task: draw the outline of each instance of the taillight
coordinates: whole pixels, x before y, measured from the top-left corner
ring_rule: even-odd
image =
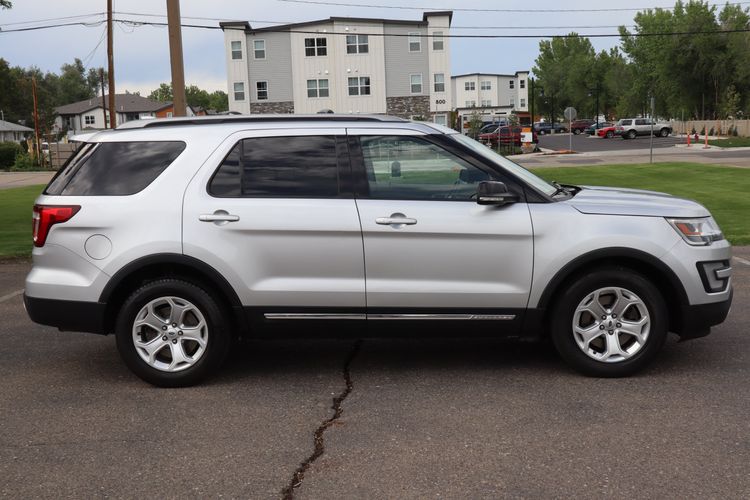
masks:
[[[56,205],[35,205],[33,209],[33,242],[36,247],[43,247],[50,229],[54,224],[63,223],[69,220],[79,211],[81,207],[77,205],[68,205],[64,206]]]

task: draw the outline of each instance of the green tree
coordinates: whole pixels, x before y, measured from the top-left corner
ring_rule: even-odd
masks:
[[[228,108],[228,97],[226,93],[222,91],[217,91],[209,93],[195,85],[188,85],[185,90],[187,104],[192,107],[200,107],[204,109],[214,109],[218,111],[226,111]],[[148,98],[162,102],[169,102],[173,100],[172,83],[161,83],[158,89],[154,90],[149,94]]]
[[[9,0],[0,0],[0,8],[3,9],[10,9],[12,6],[12,2]]]
[[[209,96],[209,104],[207,109],[212,109],[218,111],[228,111],[228,97],[227,93],[219,90],[212,92]]]
[[[155,100],[161,102],[169,102],[173,100],[173,96],[172,87],[171,83],[161,83],[157,89],[151,92],[148,96],[149,99]]]
[[[76,58],[73,64],[63,64],[61,68],[61,74],[57,83],[58,87],[58,102],[66,104],[92,98],[96,96],[96,86],[92,87],[87,77],[85,68],[81,60]]]

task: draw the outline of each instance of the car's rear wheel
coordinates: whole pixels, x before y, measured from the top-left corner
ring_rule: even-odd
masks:
[[[182,387],[198,383],[218,368],[226,356],[231,338],[226,313],[208,292],[197,286],[185,281],[169,278],[148,283],[135,291],[123,304],[116,322],[116,339],[119,352],[128,367],[143,380],[155,385],[165,387]]]
[[[606,137],[608,138],[612,138],[614,135],[613,131],[607,131],[606,133]]]
[[[581,130],[579,129],[574,129],[573,132],[576,136],[577,135],[581,134]]]
[[[662,347],[666,339],[668,329],[666,305],[660,292],[647,278],[627,268],[612,267],[595,269],[581,276],[562,293],[553,307],[550,324],[552,339],[561,357],[575,369],[589,376],[606,377],[616,377],[627,376],[641,369],[653,359]]]
[[[625,137],[629,139],[634,139],[636,138],[637,134],[635,130],[630,130],[626,135]]]

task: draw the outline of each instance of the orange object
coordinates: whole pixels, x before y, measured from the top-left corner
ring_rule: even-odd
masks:
[[[691,147],[690,135],[688,132],[687,137],[687,147]]]
[[[708,143],[708,132],[706,129],[705,134],[705,141],[703,149],[707,149],[709,148]]]

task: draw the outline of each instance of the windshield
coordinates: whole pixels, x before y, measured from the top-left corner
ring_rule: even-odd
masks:
[[[551,196],[557,191],[556,187],[532,173],[526,169],[502,156],[484,145],[460,133],[447,135],[452,139],[470,148],[500,167],[513,174],[547,195]]]

